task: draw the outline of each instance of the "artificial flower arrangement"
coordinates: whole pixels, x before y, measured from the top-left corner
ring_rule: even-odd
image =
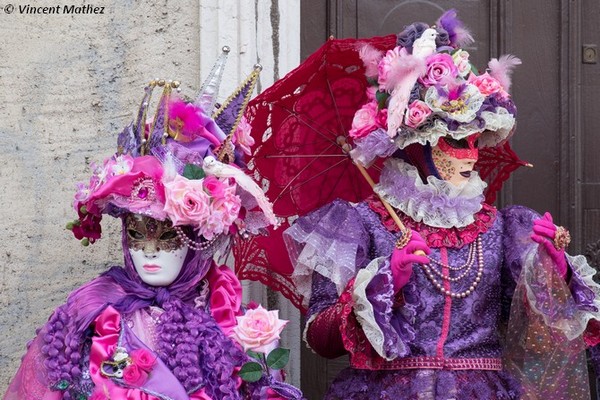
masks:
[[[385,53],[369,45],[363,45],[358,51],[365,65],[365,72],[370,85],[367,91],[368,101],[355,114],[349,134],[356,146],[353,157],[369,165],[375,156],[388,157],[398,148],[404,148],[413,143],[437,145],[439,138],[449,135],[458,141],[475,133],[481,133],[479,146],[495,146],[508,138],[514,129],[516,109],[508,93],[512,69],[522,62],[510,54],[490,61],[486,72],[480,74],[470,61],[470,54],[462,48],[473,42],[472,36],[457,18],[455,10],[449,10],[431,27],[424,23],[415,23],[408,26],[397,36],[397,46]],[[379,149],[378,154],[372,155],[374,146]],[[385,139],[390,145],[380,145]]]
[[[222,235],[247,232],[245,218],[252,213],[252,222],[263,220],[256,229],[277,223],[270,204],[260,189],[236,165],[220,162],[215,153],[227,146],[231,146],[235,158],[239,158],[239,152],[248,154],[253,143],[248,122],[242,116],[231,136],[226,138],[212,119],[205,114],[202,108],[177,98],[170,98],[168,105],[168,122],[163,145],[144,155],[127,141],[131,124],[120,136],[120,151],[100,164],[92,164],[93,173],[88,183],[78,183],[74,206],[79,218],[67,225],[77,239],[88,245],[101,237],[101,221],[103,212],[116,216],[125,211],[147,215],[160,220],[169,219],[175,227],[189,226],[208,242]],[[143,127],[145,141],[149,136],[155,122],[151,121]],[[249,210],[258,204],[262,211],[253,213]]]
[[[232,337],[237,341],[254,361],[250,361],[244,364],[238,373],[241,379],[250,382],[259,381],[264,375],[269,376],[277,375],[277,371],[282,370],[288,362],[290,350],[278,346],[281,332],[289,321],[279,319],[278,310],[266,310],[262,306],[250,303],[245,314],[237,317],[237,325],[233,329]]]

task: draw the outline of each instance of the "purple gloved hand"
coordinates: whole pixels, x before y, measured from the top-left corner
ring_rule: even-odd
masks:
[[[422,237],[415,231],[410,231],[411,236],[410,239],[406,245],[399,250],[396,246],[391,256],[391,267],[393,278],[394,288],[396,292],[406,285],[412,273],[412,264],[415,263],[425,264],[429,263],[428,257],[424,256],[430,254],[431,251]],[[425,254],[415,254],[418,250]]]
[[[551,259],[556,263],[557,271],[564,279],[567,273],[567,265],[564,248],[556,248],[554,243],[557,233],[558,228],[554,225],[552,217],[550,213],[546,212],[543,217],[533,221],[533,232],[531,236],[531,239],[543,246],[546,250]]]

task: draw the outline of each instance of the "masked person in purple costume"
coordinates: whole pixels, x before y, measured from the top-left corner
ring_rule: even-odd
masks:
[[[369,101],[356,113],[350,135],[354,140],[353,159],[366,166],[378,157],[387,158],[375,191],[378,195],[357,204],[337,200],[297,220],[284,234],[294,268],[295,283],[308,302],[305,338],[312,350],[329,359],[349,353],[351,366],[340,373],[330,387],[325,399],[518,399],[522,398],[585,399],[590,398],[584,347],[598,343],[597,321],[600,317],[600,288],[591,279],[595,272],[582,256],[570,257],[564,250],[569,240],[568,231],[555,226],[549,213],[541,216],[526,207],[514,206],[499,210],[484,201],[485,183],[474,169],[480,147],[498,147],[513,133],[516,109],[508,93],[511,69],[521,61],[509,55],[490,61],[488,72],[477,75],[464,48],[474,39],[456,18],[455,11],[448,11],[433,28],[423,23],[410,24],[398,37],[397,47],[384,53],[368,46],[358,49],[365,64],[367,77],[375,85],[368,90]],[[392,206],[406,228],[400,229],[380,199]]]
[[[4,400],[77,399],[203,400],[232,399],[301,399],[300,391],[265,374],[253,383],[240,380],[238,372],[248,357],[236,340],[236,317],[243,314],[240,283],[229,267],[217,265],[213,259],[217,251],[225,251],[232,236],[253,234],[276,222],[270,205],[257,185],[235,164],[250,144],[245,120],[238,124],[258,76],[258,68],[230,99],[209,118],[206,113],[213,111],[220,76],[212,74],[195,102],[184,101],[173,93],[179,89],[178,81],[153,80],[148,86],[137,119],[119,135],[117,154],[96,167],[88,184],[79,184],[74,204],[80,218],[68,226],[85,245],[100,238],[100,221],[104,213],[123,219],[122,241],[125,267],[114,267],[70,294],[65,304],[57,308],[33,340],[5,396]],[[147,124],[146,117],[150,95],[155,86],[164,88],[156,114]],[[214,70],[223,70],[224,54]]]

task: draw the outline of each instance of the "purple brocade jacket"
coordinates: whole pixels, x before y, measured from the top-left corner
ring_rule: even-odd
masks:
[[[429,268],[415,264],[409,282],[396,294],[393,289],[390,257],[399,234],[390,230],[368,201],[353,205],[343,201],[335,201],[300,219],[284,234],[295,268],[295,278],[308,301],[306,340],[313,350],[327,358],[349,353],[351,366],[340,373],[329,389],[325,399],[519,399],[526,394],[549,395],[554,399],[589,399],[584,347],[582,337],[588,320],[598,313],[598,297],[588,270],[582,272],[582,261],[568,256],[570,271],[566,281],[558,275],[530,237],[533,221],[540,216],[526,207],[514,206],[496,212],[491,206],[490,220],[452,243],[439,239],[444,229],[421,233],[431,248]],[[417,231],[425,227],[402,216],[407,225]],[[547,354],[561,355],[559,363]]]

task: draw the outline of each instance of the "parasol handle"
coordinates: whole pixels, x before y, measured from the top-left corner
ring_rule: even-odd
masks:
[[[384,206],[390,215],[401,231],[406,231],[407,229],[400,219],[395,211],[391,206],[379,193],[375,192],[378,195]],[[367,182],[370,184],[371,188],[374,188],[375,183],[370,176],[366,170],[359,162],[355,162],[355,164]]]

